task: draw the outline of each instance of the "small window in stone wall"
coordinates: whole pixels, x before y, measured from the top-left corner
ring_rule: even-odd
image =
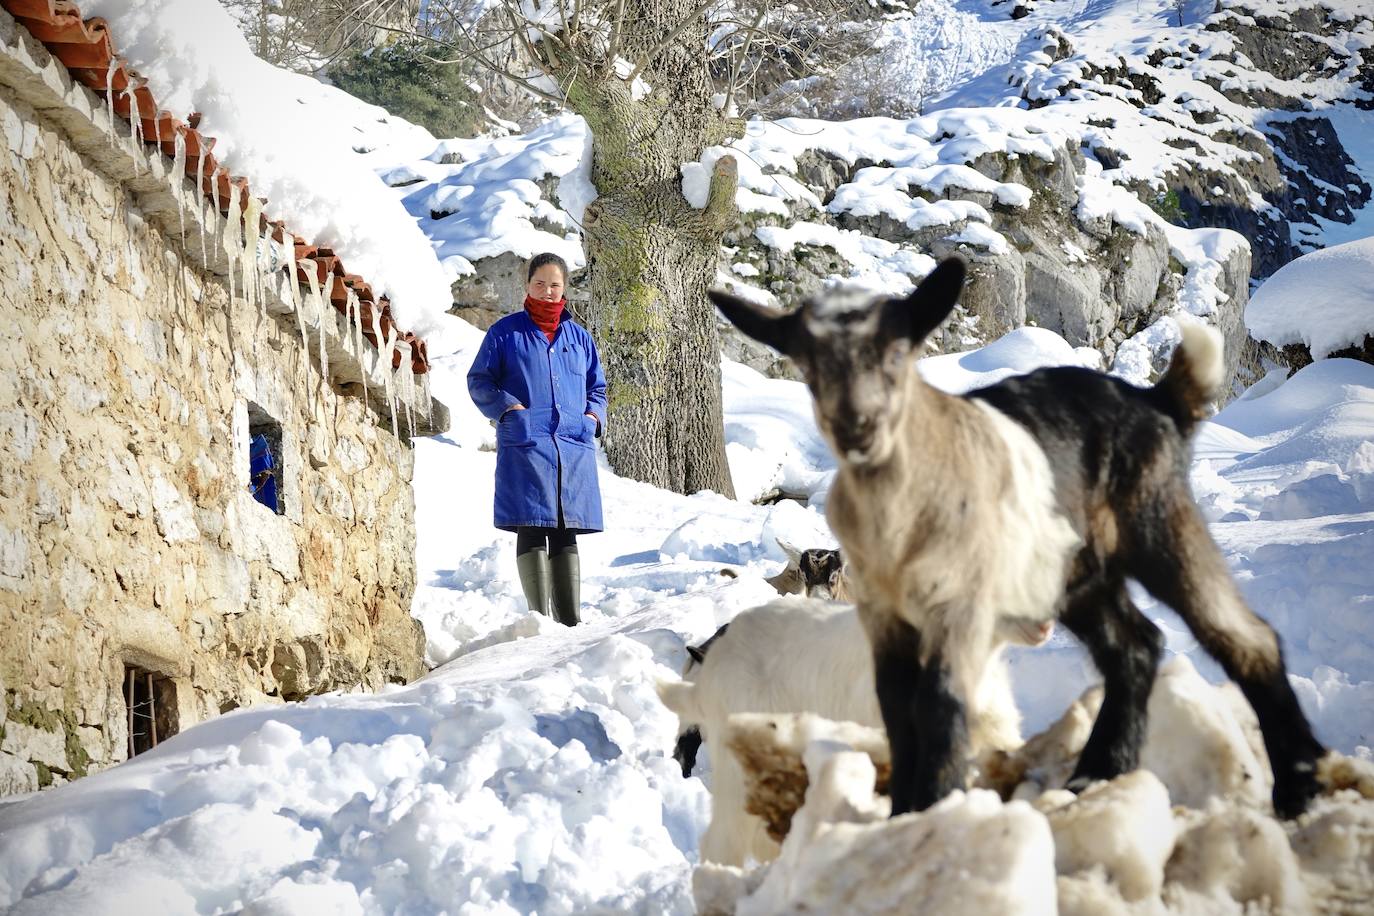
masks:
[[[123,694],[128,734],[128,754],[130,758],[153,748],[179,731],[179,720],[175,685],[170,678],[127,664],[124,671]]]
[[[270,508],[278,515],[284,514],[283,488],[281,484],[282,462],[282,431],[280,423],[259,406],[250,402],[248,406],[250,453],[249,457],[250,473],[249,489],[255,500]]]

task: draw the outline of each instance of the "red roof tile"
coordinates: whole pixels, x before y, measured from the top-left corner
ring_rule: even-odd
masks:
[[[112,105],[117,115],[131,122],[136,112],[144,144],[156,144],[164,155],[174,159],[178,135],[185,141],[186,176],[194,178],[204,150],[201,190],[226,216],[235,203],[241,213],[247,209],[252,195],[247,178],[230,175],[210,152],[216,140],[199,132],[200,113],[191,113],[184,122],[161,108],[144,79],[117,54],[103,18],[82,19],[78,6],[66,0],[0,0],[0,5],[16,18],[66,66],[74,79],[101,95],[113,94]],[[387,297],[375,300],[371,285],[358,275],[348,274],[331,249],[315,246],[290,232],[281,221],[270,221],[263,215],[257,231],[264,232],[271,228],[274,241],[283,242],[289,234],[294,243],[297,283],[306,284],[308,273],[301,261],[314,261],[317,270],[316,279],[337,311],[347,314],[347,292],[352,289],[359,301],[364,337],[375,347],[380,347],[372,323],[373,312],[384,339],[394,326]],[[397,332],[397,337],[412,347],[411,368],[416,375],[429,371],[426,343],[411,332]],[[401,352],[392,350],[392,369],[400,368]],[[332,283],[323,285],[332,274]]]

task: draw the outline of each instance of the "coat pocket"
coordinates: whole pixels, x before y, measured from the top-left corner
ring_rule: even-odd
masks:
[[[580,426],[573,441],[577,444],[589,448],[595,448],[595,436],[597,421],[596,421],[582,414]]]
[[[521,410],[511,409],[502,415],[497,424],[497,442],[499,446],[512,447],[526,447],[534,445],[532,426],[531,410],[527,409]]]
[[[581,414],[576,421],[569,416],[560,422],[557,438],[572,445],[590,449],[595,447],[595,432],[596,422]]]

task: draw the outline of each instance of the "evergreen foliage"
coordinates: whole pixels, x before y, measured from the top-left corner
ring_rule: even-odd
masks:
[[[1187,220],[1182,208],[1178,192],[1172,188],[1158,193],[1147,202],[1153,211],[1167,221],[1175,225],[1186,226]]]
[[[425,57],[417,42],[398,41],[348,54],[330,68],[329,77],[336,86],[362,100],[382,107],[392,114],[425,127],[438,138],[473,137],[487,129],[485,112],[466,66],[458,63],[442,64]]]

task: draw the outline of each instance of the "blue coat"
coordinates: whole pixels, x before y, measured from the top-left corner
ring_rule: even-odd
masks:
[[[507,531],[524,526],[558,528],[561,508],[564,527],[577,532],[602,531],[603,520],[597,473],[595,440],[605,425],[606,384],[592,336],[564,310],[552,344],[524,310],[498,320],[488,331],[467,377],[470,396],[483,415],[497,421],[497,456],[494,502],[494,524]],[[507,410],[518,403],[527,410]]]

